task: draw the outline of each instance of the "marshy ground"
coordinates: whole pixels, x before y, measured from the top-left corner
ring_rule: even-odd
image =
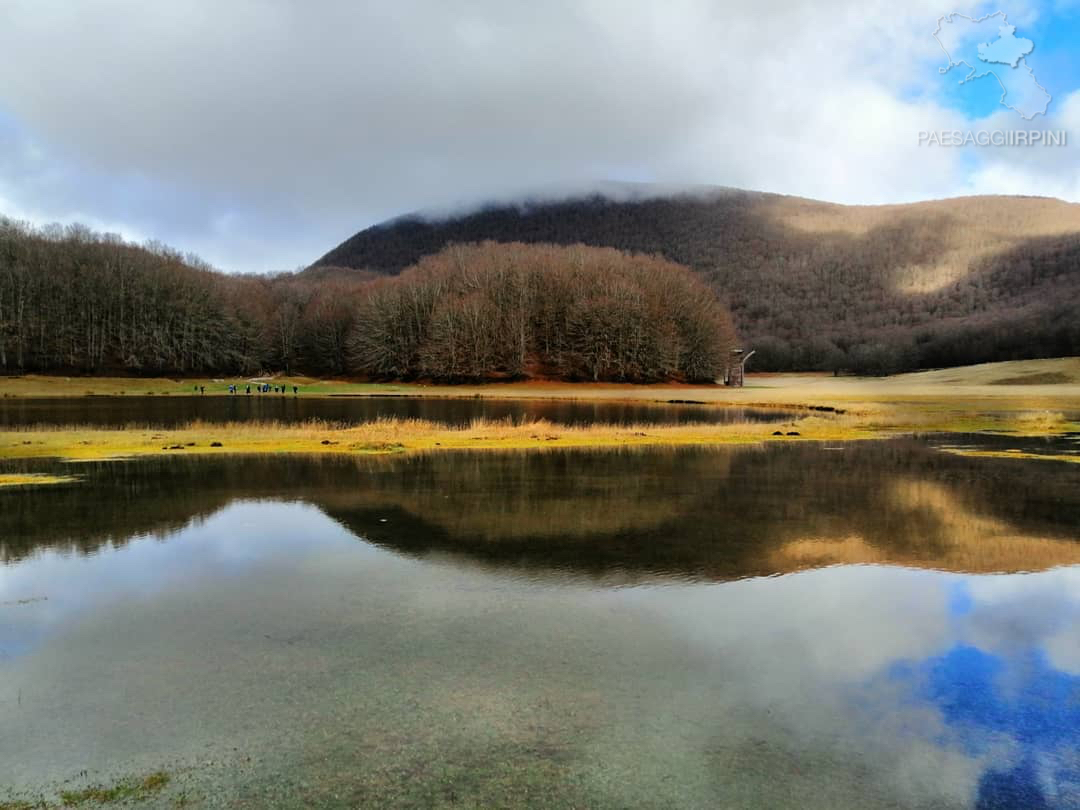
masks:
[[[992,364],[871,379],[808,374],[752,375],[746,388],[532,382],[462,386],[357,383],[276,377],[271,383],[287,392],[250,395],[291,397],[294,384],[304,398],[393,396],[679,403],[780,409],[800,415],[784,423],[588,425],[563,425],[544,420],[518,423],[478,419],[463,427],[416,419],[386,418],[354,426],[314,421],[305,423],[243,422],[219,424],[194,421],[178,428],[154,429],[132,425],[122,429],[97,429],[78,426],[14,428],[0,431],[0,458],[56,457],[85,460],[165,454],[314,453],[374,454],[465,449],[530,449],[554,447],[625,447],[629,446],[739,444],[773,441],[840,441],[881,438],[902,433],[1000,433],[1018,436],[1061,435],[1080,431],[1080,357]],[[231,396],[228,385],[239,383],[244,391],[248,381],[31,377],[4,379],[5,397],[142,396]]]

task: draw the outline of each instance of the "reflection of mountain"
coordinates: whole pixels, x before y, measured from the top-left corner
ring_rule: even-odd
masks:
[[[831,564],[872,563],[896,564],[975,573],[1040,570],[1077,562],[1080,545],[1076,539],[1032,535],[1005,520],[988,516],[976,510],[946,484],[928,480],[897,478],[883,494],[891,512],[901,519],[904,526],[926,530],[930,546],[916,542],[890,548],[856,533],[845,536],[799,538],[785,543],[770,558],[779,570],[818,567]]]
[[[974,572],[1038,570],[1080,562],[1080,470],[1052,463],[960,458],[941,454],[915,441],[851,445],[837,453],[806,444],[718,450],[663,450],[638,452],[450,453],[420,458],[282,458],[179,459],[84,465],[86,481],[76,486],[0,495],[0,559],[18,559],[44,547],[86,552],[142,534],[164,534],[215,512],[233,500],[263,498],[310,501],[359,536],[404,554],[448,556],[501,568],[634,579],[659,575],[698,579],[733,579],[840,563],[880,563]]]

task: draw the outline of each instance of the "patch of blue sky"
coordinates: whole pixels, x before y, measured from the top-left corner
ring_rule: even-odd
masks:
[[[1008,25],[1016,25],[1015,37],[1032,41],[1034,47],[1015,70],[1031,67],[1037,82],[1054,98],[1045,114],[1052,119],[1054,112],[1054,102],[1063,100],[1068,94],[1080,88],[1080,59],[1075,44],[1080,38],[1080,15],[1077,6],[1048,2],[1038,5],[1036,15],[1011,14],[1007,6],[985,6],[970,16],[978,19],[999,10],[1008,15]],[[987,75],[959,83],[972,71],[962,64],[941,75],[939,71],[949,63],[943,50],[940,60],[934,59],[925,68],[928,74],[936,76],[938,82],[928,85],[937,88],[933,98],[941,105],[977,120],[1001,112],[1002,86],[994,76]],[[990,70],[1014,70],[1004,65],[988,63],[972,57],[966,59],[980,74]],[[997,32],[988,30],[987,41],[994,44],[990,36]],[[952,54],[954,59],[964,59],[964,54]]]
[[[966,616],[971,613],[974,607],[974,602],[968,582],[964,579],[958,579],[948,585],[948,596],[949,616],[954,617]]]
[[[1070,93],[1080,88],[1080,51],[1076,48],[1080,38],[1080,7],[1044,3],[1040,5],[1040,13],[1036,19],[1019,30],[1018,34],[1032,40],[1036,47],[1026,59],[1027,64],[1033,69],[1038,81],[1058,102]],[[1053,112],[1053,104],[1047,114]]]

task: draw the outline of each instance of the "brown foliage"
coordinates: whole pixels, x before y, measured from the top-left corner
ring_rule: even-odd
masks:
[[[663,259],[580,245],[566,246],[485,243],[451,247],[423,259],[398,277],[377,283],[360,305],[349,347],[352,370],[376,377],[429,377],[442,380],[518,377],[534,371],[570,379],[634,381],[639,382],[674,379],[712,382],[722,375],[735,334],[730,319],[716,297],[691,271]]]
[[[250,373],[268,369],[288,371],[303,369],[325,374],[343,371],[344,341],[352,325],[353,301],[365,278],[327,274],[324,279],[301,279],[288,273],[276,276],[231,276],[214,271],[205,263],[157,244],[138,247],[113,236],[96,234],[80,226],[52,226],[39,230],[0,218],[0,373],[35,371],[159,373]]]
[[[758,351],[752,366],[760,370],[847,369],[880,374],[911,368],[1080,354],[1080,206],[1039,198],[983,197],[894,206],[843,206],[769,194],[718,190],[706,193],[613,200],[598,196],[553,202],[495,206],[442,221],[406,217],[362,231],[317,262],[392,274],[451,243],[487,240],[604,246],[662,256],[700,272],[729,306],[742,339]]]

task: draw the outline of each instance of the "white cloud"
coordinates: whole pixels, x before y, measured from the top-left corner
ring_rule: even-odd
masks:
[[[560,1],[532,4],[480,0],[464,5],[415,0],[358,4],[195,0],[171,6],[122,0],[75,5],[45,0],[7,0],[0,35],[0,113],[9,112],[51,163],[83,169],[73,188],[49,190],[0,165],[0,187],[14,205],[57,219],[76,209],[106,220],[121,220],[232,269],[287,268],[312,259],[358,228],[390,215],[539,187],[632,177],[756,188],[851,202],[899,201],[1033,185],[1038,178],[1004,161],[968,181],[961,151],[918,149],[917,132],[969,124],[933,102],[942,54],[931,35],[941,10],[940,2],[765,0],[751,5],[690,0],[628,8],[618,0]],[[101,193],[116,177],[161,190],[125,196]],[[947,10],[972,13],[977,3],[959,2]],[[57,204],[66,195],[79,206]]]

